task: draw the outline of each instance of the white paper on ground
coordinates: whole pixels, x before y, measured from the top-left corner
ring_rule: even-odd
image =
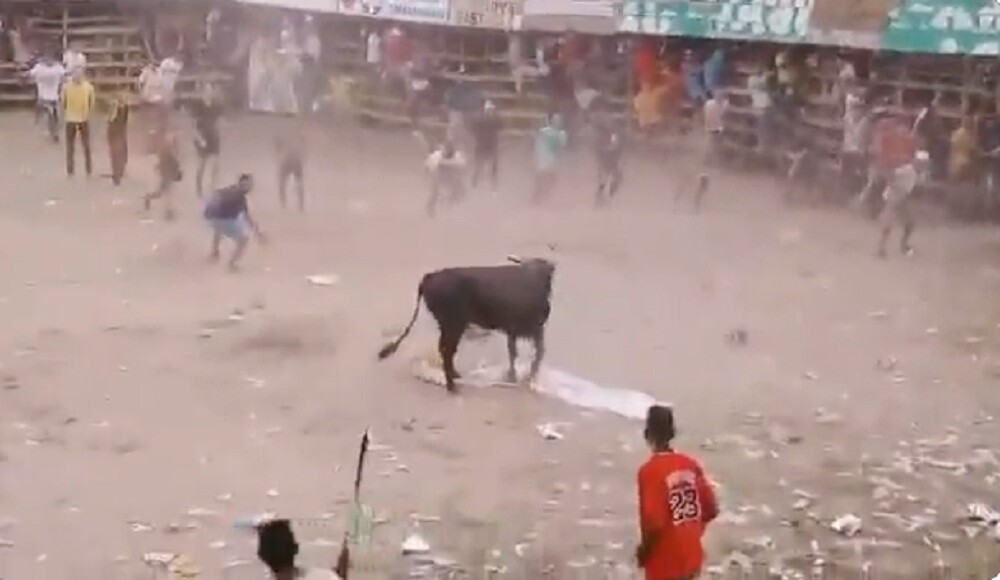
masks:
[[[602,386],[564,371],[553,369],[543,369],[538,379],[532,386],[534,390],[580,408],[613,413],[626,418],[640,420],[644,420],[649,407],[658,403],[653,397],[640,391]],[[511,386],[505,381],[506,365],[482,366],[468,373],[459,382],[463,385],[479,387]],[[444,385],[443,372],[437,359],[429,361],[427,357],[421,357],[414,360],[413,374],[419,379],[433,384]],[[528,370],[528,365],[518,365],[518,377],[524,377]]]

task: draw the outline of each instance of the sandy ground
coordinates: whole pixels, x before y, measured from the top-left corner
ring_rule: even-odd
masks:
[[[436,343],[435,329],[425,310],[413,335],[395,358],[376,364],[375,351],[409,319],[420,274],[438,267],[499,263],[509,252],[558,260],[547,364],[603,384],[639,389],[676,404],[681,447],[696,452],[720,487],[726,513],[707,536],[712,565],[736,551],[764,564],[806,568],[817,559],[838,562],[841,570],[873,562],[890,578],[929,570],[937,558],[986,578],[1000,571],[981,561],[1000,551],[991,539],[967,540],[959,518],[969,502],[996,500],[999,468],[988,450],[1000,440],[1000,306],[1000,238],[994,229],[941,224],[918,231],[913,259],[874,260],[875,226],[843,211],[784,208],[766,177],[720,174],[702,215],[672,205],[675,188],[688,187],[695,165],[681,154],[632,161],[621,198],[602,212],[592,208],[590,156],[579,154],[546,207],[530,207],[524,146],[507,147],[499,195],[479,191],[430,222],[422,212],[426,189],[414,140],[406,134],[316,127],[309,169],[307,214],[278,208],[270,149],[275,120],[248,116],[224,125],[223,178],[251,170],[259,180],[252,204],[272,243],[251,247],[240,275],[205,263],[209,235],[194,194],[190,146],[177,223],[142,218],[138,197],[153,185],[152,160],[135,150],[126,183],[117,190],[103,177],[66,179],[60,149],[46,142],[27,114],[0,118],[2,150],[0,324],[0,578],[154,578],[140,560],[145,551],[190,554],[207,578],[261,578],[252,536],[233,527],[233,519],[268,510],[299,519],[304,564],[331,564],[343,529],[359,435],[370,423],[375,440],[363,496],[384,522],[376,529],[370,577],[384,577],[414,513],[437,517],[419,528],[437,554],[455,558],[478,577],[484,563],[506,569],[507,577],[536,578],[551,564],[566,578],[606,578],[617,564],[625,578],[636,538],[634,475],[645,454],[637,422],[577,409],[522,389],[467,389],[457,398],[410,376],[410,360]],[[459,368],[505,358],[502,339],[462,346]],[[854,540],[828,530],[831,519],[850,511],[865,525]],[[564,422],[565,440],[545,441],[535,429],[541,422]],[[748,330],[749,344],[735,349],[724,337],[737,326]],[[336,286],[311,286],[307,275],[339,275]],[[97,173],[107,171],[104,140],[97,145]]]

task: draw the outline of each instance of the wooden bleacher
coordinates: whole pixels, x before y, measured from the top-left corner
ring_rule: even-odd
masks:
[[[27,18],[27,26],[42,46],[61,47],[75,46],[86,55],[88,63],[88,75],[101,96],[124,90],[134,90],[136,81],[141,71],[152,59],[150,47],[137,17],[121,12],[115,3],[90,2],[68,4],[65,14],[58,3],[38,2],[33,14]],[[22,67],[13,63],[1,63],[0,68],[0,106],[13,106],[29,104],[35,100],[33,83],[24,77]],[[229,82],[231,76],[217,71],[200,71],[195,74],[182,72],[176,90],[180,99],[190,98],[197,94],[197,84],[202,81]]]
[[[507,38],[504,33],[491,30],[411,26],[406,29],[417,41],[426,43],[431,49],[430,59],[437,64],[438,72],[432,76],[432,82],[441,87],[459,82],[472,85],[487,99],[493,100],[504,123],[504,132],[510,134],[527,134],[537,129],[545,115],[549,101],[538,80],[530,77],[524,78],[521,95],[516,92],[514,79],[510,71],[507,56]],[[319,21],[324,42],[324,65],[328,74],[365,76],[365,41],[363,31],[368,23],[362,20],[334,18]],[[411,122],[401,97],[374,90],[371,82],[366,82],[358,103],[360,117],[365,121],[394,126],[406,126]],[[429,115],[425,115],[422,122],[431,127],[443,128],[447,122],[444,107],[438,107]],[[612,97],[613,104],[624,114],[626,99],[623,93]]]

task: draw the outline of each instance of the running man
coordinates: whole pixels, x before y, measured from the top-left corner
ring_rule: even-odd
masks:
[[[623,179],[622,165],[623,137],[619,126],[606,109],[600,109],[594,116],[593,124],[595,137],[595,149],[597,166],[598,184],[596,194],[596,205],[603,205],[616,195]]]
[[[48,132],[52,141],[57,143],[59,139],[58,133],[60,92],[66,73],[65,67],[50,55],[44,55],[27,73],[36,85],[37,94],[36,111],[36,123],[39,116],[44,116]]]
[[[248,205],[248,196],[253,188],[253,177],[248,174],[242,174],[236,184],[218,190],[209,197],[203,215],[213,228],[213,237],[209,259],[214,262],[220,257],[220,245],[223,237],[231,239],[236,245],[228,264],[230,271],[237,271],[248,241],[247,226],[251,229],[259,243],[266,243],[266,238],[256,222],[251,216]]]
[[[915,227],[915,222],[910,203],[911,195],[916,187],[925,180],[930,168],[931,157],[926,150],[917,151],[912,161],[897,168],[888,179],[883,195],[884,206],[879,217],[881,233],[876,255],[880,258],[887,257],[886,245],[893,229],[898,226],[903,230],[900,242],[900,252],[907,256],[912,254],[910,239]]]
[[[296,118],[290,118],[286,126],[282,127],[275,139],[275,144],[278,163],[278,178],[280,203],[283,210],[286,206],[286,189],[289,179],[295,179],[299,211],[304,213],[304,175],[305,153],[306,149],[302,122]]]
[[[164,199],[164,216],[167,221],[175,219],[175,212],[173,206],[172,192],[175,184],[183,179],[183,175],[179,159],[177,137],[172,129],[168,126],[162,128],[154,134],[153,144],[157,157],[157,163],[156,167],[159,180],[158,189],[144,196],[144,210],[149,211],[153,200]]]
[[[430,177],[431,189],[427,204],[427,212],[430,217],[435,216],[442,188],[449,189],[449,201],[456,202],[463,198],[465,194],[464,180],[465,158],[451,139],[446,139],[440,147],[431,152],[425,164]]]
[[[476,187],[478,183],[480,174],[485,170],[489,171],[493,191],[496,192],[498,183],[498,170],[499,140],[502,127],[502,121],[497,113],[495,104],[488,99],[484,104],[483,112],[471,121],[471,130],[473,138],[473,157],[472,186]]]
[[[545,122],[536,134],[535,143],[535,160],[536,170],[533,200],[537,203],[548,196],[555,184],[557,165],[560,158],[566,147],[568,138],[566,131],[562,127],[561,117],[557,114],[549,114]]]
[[[645,570],[645,580],[692,580],[699,575],[704,564],[702,537],[707,526],[718,514],[718,507],[713,489],[697,461],[688,455],[673,450],[671,443],[675,436],[674,416],[671,407],[653,405],[648,409],[644,436],[654,455],[639,469],[638,477],[641,541],[636,553],[638,565]]]
[[[215,191],[218,176],[221,141],[218,124],[222,111],[216,89],[207,83],[203,88],[202,98],[191,105],[191,113],[194,120],[196,132],[194,144],[199,160],[195,178],[196,184],[196,194],[200,199],[203,194],[203,184],[205,172],[209,169],[209,191]]]
[[[273,580],[342,580],[338,574],[331,570],[316,568],[305,569],[297,567],[295,563],[299,548],[288,520],[272,520],[258,526],[258,547],[257,554],[260,559],[271,571]]]

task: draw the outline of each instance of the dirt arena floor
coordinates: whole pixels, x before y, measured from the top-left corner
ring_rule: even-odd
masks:
[[[139,197],[153,186],[152,162],[134,140],[128,179],[118,190],[104,177],[66,179],[60,147],[48,143],[26,113],[0,118],[0,253],[5,270],[0,283],[0,575],[4,580],[166,578],[141,562],[145,552],[182,553],[198,564],[202,578],[263,578],[251,535],[232,522],[263,511],[299,519],[303,564],[332,565],[346,520],[359,436],[370,423],[374,442],[362,495],[378,516],[373,548],[359,556],[373,579],[398,571],[399,542],[417,524],[441,564],[452,558],[477,579],[492,569],[512,578],[629,578],[635,542],[635,471],[646,455],[639,422],[579,409],[524,389],[466,389],[457,398],[411,377],[411,361],[436,344],[435,330],[427,311],[397,356],[377,364],[376,350],[409,320],[420,275],[438,267],[500,263],[509,253],[557,260],[547,365],[605,385],[637,389],[674,404],[681,433],[677,445],[698,455],[719,487],[724,514],[708,533],[710,566],[758,562],[762,571],[805,571],[820,562],[835,563],[831,577],[852,577],[869,562],[886,578],[922,576],[939,560],[974,579],[994,576],[1000,544],[966,517],[967,503],[998,503],[1000,420],[1000,238],[997,229],[937,222],[917,232],[913,258],[874,259],[875,225],[843,210],[785,209],[767,177],[720,174],[700,216],[672,204],[677,187],[688,187],[698,166],[682,153],[630,161],[621,197],[603,211],[592,207],[592,168],[586,150],[571,157],[553,199],[540,208],[529,205],[528,149],[516,142],[505,149],[499,194],[482,189],[430,221],[423,212],[426,189],[419,149],[408,134],[315,126],[308,169],[308,212],[281,211],[277,199],[271,140],[277,119],[246,117],[224,123],[223,181],[247,170],[258,177],[252,207],[271,239],[267,246],[251,245],[239,275],[205,261],[210,236],[193,189],[193,155],[188,138],[177,222],[141,215]],[[504,341],[495,337],[460,350],[459,369],[505,360]],[[861,518],[862,530],[851,539],[830,529],[832,520],[850,512]],[[95,142],[97,175],[108,172],[103,130]],[[545,440],[535,427],[546,422],[562,425],[563,440]],[[747,329],[746,347],[728,345],[725,336],[737,327]],[[337,275],[332,287],[310,284],[311,275]]]

